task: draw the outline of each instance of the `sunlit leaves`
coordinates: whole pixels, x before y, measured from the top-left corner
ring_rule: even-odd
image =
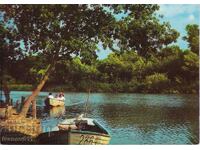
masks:
[[[195,54],[199,54],[199,26],[195,24],[191,25],[188,25],[186,26],[187,36],[183,37],[183,39],[187,41],[192,52],[197,53]]]

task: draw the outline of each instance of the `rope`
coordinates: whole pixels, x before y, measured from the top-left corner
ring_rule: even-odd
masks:
[[[90,94],[90,88],[88,91],[88,95],[86,100],[85,107],[84,116],[86,117],[88,109],[88,105]]]
[[[75,103],[71,103],[73,104],[69,106],[77,105],[82,103],[84,102],[79,102]]]

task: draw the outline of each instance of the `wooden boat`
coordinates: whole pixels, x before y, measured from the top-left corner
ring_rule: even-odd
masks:
[[[45,105],[48,107],[53,107],[60,106],[64,106],[65,104],[66,103],[62,100],[60,100],[56,98],[49,98],[51,99],[48,98],[46,99],[45,100]]]
[[[49,116],[52,118],[56,117],[60,117],[65,114],[65,106],[61,106],[57,107],[53,107],[50,109],[48,109]]]
[[[51,144],[49,145],[56,144],[60,144],[85,145],[93,145],[100,144],[102,145],[109,144],[109,142],[111,138],[108,132],[96,121],[90,118],[82,118],[80,119],[74,118],[70,119],[67,119],[62,122],[55,127],[52,131],[43,133],[39,135],[37,139],[39,145],[40,144]]]

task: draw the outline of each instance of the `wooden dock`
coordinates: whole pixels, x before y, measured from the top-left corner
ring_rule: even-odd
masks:
[[[20,115],[15,112],[17,111],[13,108],[9,108],[7,114],[6,118],[0,119],[1,140],[2,143],[2,136],[6,136],[10,138],[11,137],[18,138],[17,134],[23,135],[23,137],[29,137],[33,139],[34,139],[42,132],[40,120],[38,119],[32,118],[28,118]],[[2,135],[3,131],[6,134]],[[7,142],[10,143],[16,143],[14,142]],[[8,135],[11,134],[10,136]],[[5,140],[5,137],[4,138]]]

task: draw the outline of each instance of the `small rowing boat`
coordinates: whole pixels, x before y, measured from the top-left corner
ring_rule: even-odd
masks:
[[[57,98],[46,98],[45,101],[45,105],[48,107],[53,107],[60,106],[64,106],[65,104],[64,100],[61,100]]]
[[[85,145],[95,145],[100,144],[102,145],[109,144],[111,138],[109,134],[104,127],[97,122],[97,121],[90,118],[78,118],[80,119],[74,118],[70,119],[67,119],[58,124],[52,131],[43,133],[39,135],[37,139],[39,145],[40,144],[49,144],[51,145],[56,144],[60,144]]]

